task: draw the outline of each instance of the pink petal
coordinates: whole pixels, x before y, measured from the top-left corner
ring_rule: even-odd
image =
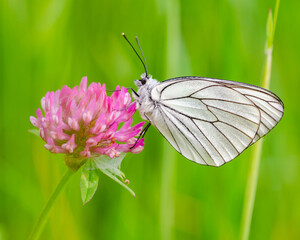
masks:
[[[85,91],[87,87],[87,77],[83,77],[81,80],[80,87],[79,86],[79,91]]]
[[[72,119],[70,116],[68,119],[68,124],[73,130],[78,131],[80,130],[80,127],[78,122],[76,121],[78,120]]]
[[[43,116],[40,108],[38,108],[36,112],[37,116],[38,120],[39,119],[43,118]]]
[[[88,146],[86,146],[84,150],[85,151],[80,152],[80,155],[83,157],[89,158],[91,155],[91,153]]]
[[[106,129],[106,117],[105,113],[102,113],[98,118],[95,124],[90,130],[89,132],[92,134],[96,134],[97,135],[102,132]]]
[[[92,137],[89,138],[86,142],[86,144],[90,147],[95,146],[103,139],[104,135],[104,133],[100,133],[99,135]]]
[[[73,134],[71,138],[70,138],[68,142],[62,145],[62,148],[66,150],[70,153],[73,153],[73,151],[77,146],[77,144],[75,144],[75,134]]]
[[[40,127],[40,124],[39,124],[37,119],[35,117],[31,116],[30,117],[30,121],[32,124],[34,126],[38,128]]]

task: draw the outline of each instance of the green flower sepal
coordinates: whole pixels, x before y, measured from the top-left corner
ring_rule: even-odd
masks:
[[[125,188],[135,197],[135,193],[126,185],[130,182],[126,178],[124,173],[120,169],[120,165],[126,154],[124,153],[118,157],[112,158],[112,159],[105,155],[98,157],[93,158],[89,158],[86,162],[82,167],[81,180],[80,179],[81,196],[83,204],[85,204],[91,200],[95,193],[97,189],[98,185],[100,172],[104,173],[106,175],[118,183]]]

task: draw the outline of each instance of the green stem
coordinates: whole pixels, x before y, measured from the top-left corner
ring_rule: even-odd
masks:
[[[256,193],[257,184],[259,172],[260,161],[262,149],[262,140],[260,140],[255,146],[253,153],[252,161],[248,179],[246,190],[244,198],[244,205],[242,221],[242,228],[241,235],[240,239],[245,240],[249,239],[249,236],[254,205]]]
[[[261,140],[255,144],[253,154],[247,185],[245,194],[244,199],[244,207],[242,217],[241,230],[240,239],[244,240],[248,240],[250,232],[251,224],[256,193],[261,157],[263,141]],[[269,14],[268,22],[267,26],[272,25],[271,31],[267,32],[266,56],[263,75],[262,80],[262,87],[268,89],[270,85],[271,70],[272,58],[273,42],[278,13],[279,5],[280,0],[277,0],[275,8],[274,20]]]
[[[58,184],[44,208],[40,215],[39,219],[29,237],[28,240],[38,239],[38,238],[40,234],[43,229],[48,217],[50,211],[55,201],[70,178],[75,172],[68,168]]]

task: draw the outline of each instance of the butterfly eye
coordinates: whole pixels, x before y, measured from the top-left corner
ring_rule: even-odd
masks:
[[[140,81],[142,85],[146,84],[146,79],[141,79]]]

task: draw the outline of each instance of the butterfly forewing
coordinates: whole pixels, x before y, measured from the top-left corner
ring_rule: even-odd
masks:
[[[187,158],[197,163],[205,165],[220,166],[236,157],[250,145],[269,132],[279,121],[282,117],[283,113],[283,104],[277,96],[269,91],[255,86],[231,81],[196,77],[183,77],[164,81],[153,88],[151,92],[151,97],[157,106],[155,112],[147,115],[150,120],[177,151]]]

